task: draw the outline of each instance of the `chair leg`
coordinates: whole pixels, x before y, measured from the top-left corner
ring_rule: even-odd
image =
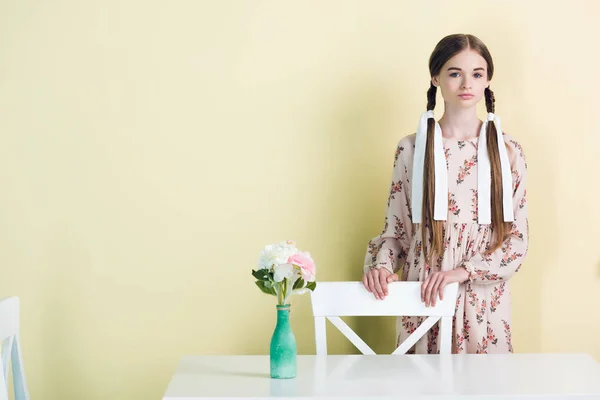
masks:
[[[20,346],[20,342],[18,334],[13,342],[12,366],[15,396],[15,400],[29,400],[29,395],[26,384],[24,371],[21,352]]]
[[[8,400],[8,386],[5,377],[3,363],[0,363],[0,400]]]
[[[452,317],[442,317],[440,323],[440,354],[451,354],[452,350],[451,348],[452,340]]]
[[[316,351],[316,355],[327,355],[327,350],[326,327],[326,317],[314,317],[315,327]]]

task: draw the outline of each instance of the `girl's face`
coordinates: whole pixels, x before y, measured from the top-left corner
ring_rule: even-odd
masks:
[[[440,89],[447,107],[467,108],[475,106],[484,96],[484,91],[490,84],[487,75],[487,64],[484,58],[476,52],[470,49],[467,49],[454,56],[445,63],[438,76],[432,77],[432,83]]]

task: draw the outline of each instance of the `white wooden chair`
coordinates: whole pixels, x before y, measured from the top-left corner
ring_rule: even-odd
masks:
[[[12,370],[14,393],[14,400],[28,400],[29,396],[26,384],[21,352],[19,334],[19,301],[18,297],[11,297],[0,300],[0,342],[2,345],[2,363],[0,363],[0,400],[8,400],[8,384],[9,360],[12,360]]]
[[[444,300],[437,298],[435,307],[427,307],[421,300],[421,282],[393,282],[388,285],[388,296],[383,300],[376,300],[374,295],[366,290],[361,282],[318,282],[316,288],[311,294],[311,300],[315,325],[316,349],[317,355],[327,355],[326,324],[326,318],[343,333],[363,354],[374,356],[375,352],[339,317],[346,316],[419,316],[428,317],[420,325],[404,342],[400,344],[392,354],[404,354],[440,319],[440,354],[451,354],[452,332],[452,319],[455,312],[458,289],[458,283],[453,283],[446,286],[444,290]]]

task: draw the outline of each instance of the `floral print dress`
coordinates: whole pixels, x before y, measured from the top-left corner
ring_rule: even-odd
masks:
[[[489,255],[483,255],[493,239],[490,225],[478,225],[477,194],[477,154],[478,138],[462,141],[443,138],[448,174],[449,206],[447,219],[444,223],[444,254],[432,263],[431,269],[425,266],[420,226],[411,224],[411,182],[415,137],[413,133],[399,141],[395,155],[391,186],[383,232],[369,242],[364,264],[364,272],[372,268],[385,268],[400,275],[401,281],[424,281],[429,272],[448,271],[463,265],[470,273],[469,280],[459,285],[453,324],[452,353],[513,353],[511,335],[511,302],[509,280],[520,268],[528,249],[528,222],[526,192],[526,160],[521,145],[507,134],[503,135],[511,166],[513,185],[513,201],[515,221],[511,225],[510,235],[499,249]],[[439,354],[438,340],[439,322],[409,350],[409,354]],[[397,345],[404,341],[426,317],[398,317],[396,325]]]

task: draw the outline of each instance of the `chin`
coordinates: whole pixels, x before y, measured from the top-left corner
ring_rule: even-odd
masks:
[[[479,100],[475,99],[471,99],[469,100],[465,100],[455,103],[455,106],[458,108],[471,108],[477,104]]]
[[[466,100],[459,99],[456,103],[459,107],[470,107],[478,103],[481,99],[482,98],[473,97],[472,99]]]

